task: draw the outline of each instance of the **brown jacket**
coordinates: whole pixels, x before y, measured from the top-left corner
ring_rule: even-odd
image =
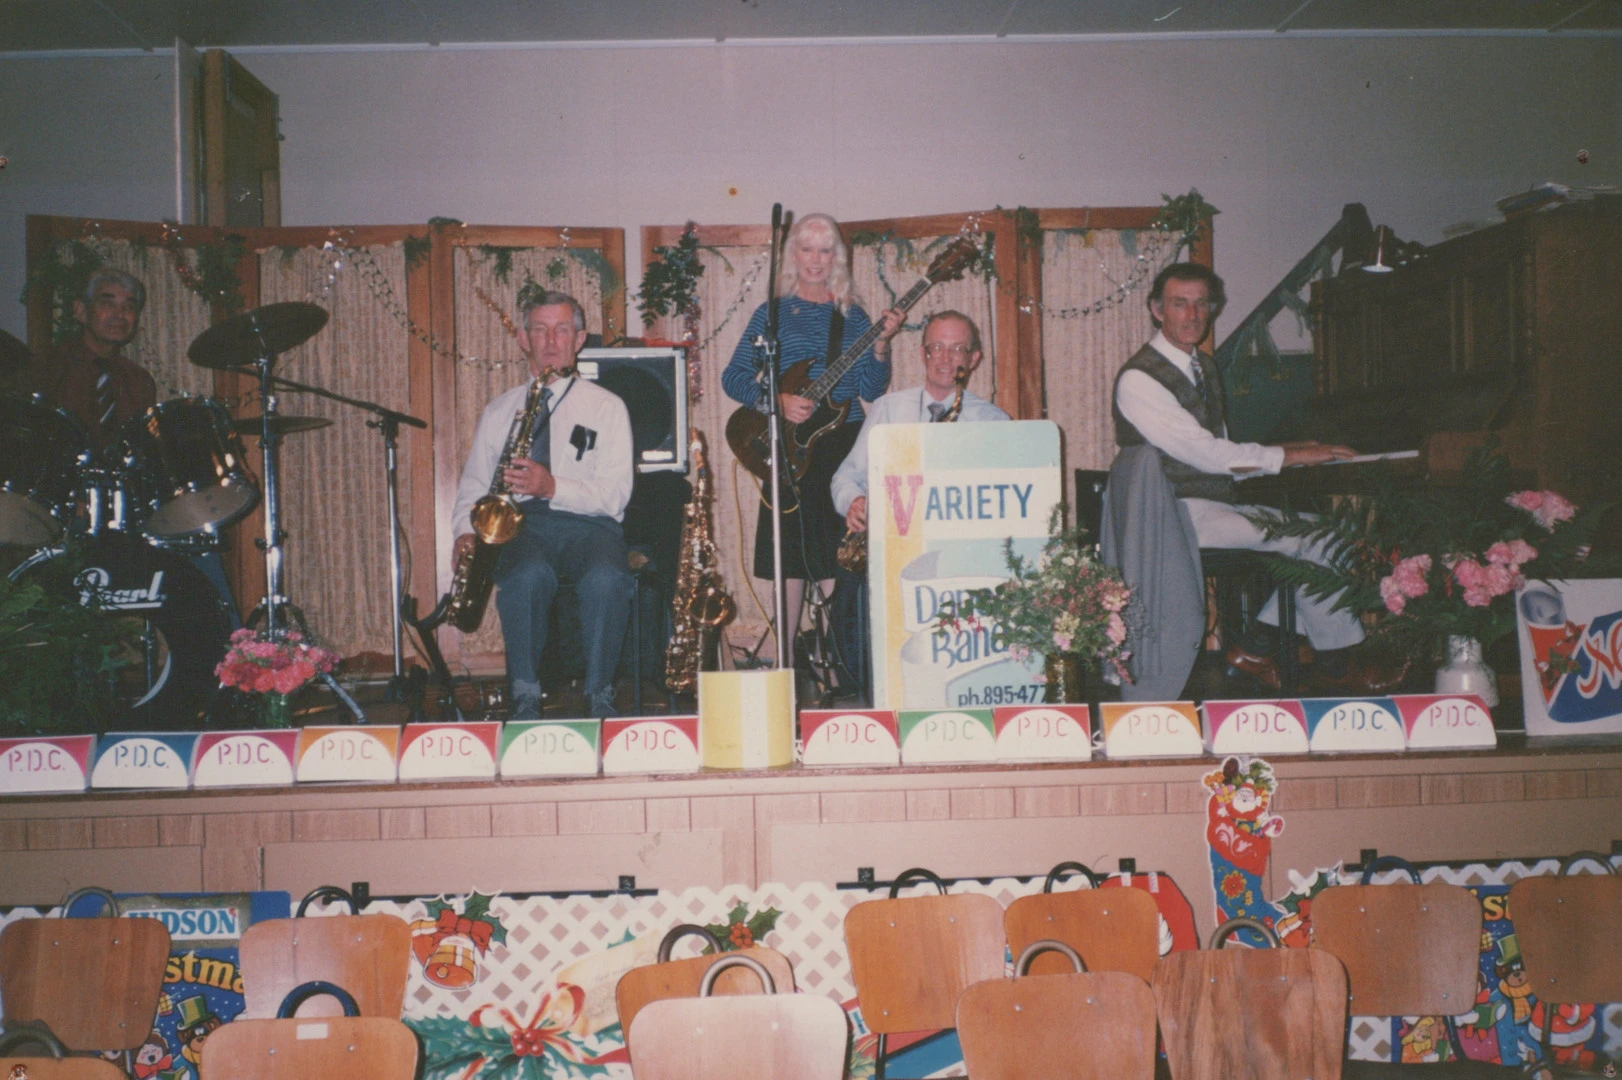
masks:
[[[99,359],[78,339],[54,347],[48,351],[44,360],[35,364],[24,388],[28,391],[41,393],[53,404],[66,408],[86,429],[97,449],[106,445],[123,423],[157,403],[156,381],[143,368],[118,353],[105,363]],[[96,385],[104,364],[112,377],[115,393],[114,410],[106,425],[99,424]]]

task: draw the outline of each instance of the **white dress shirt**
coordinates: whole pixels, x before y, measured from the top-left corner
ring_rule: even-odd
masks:
[[[843,516],[855,499],[866,495],[869,432],[877,424],[930,422],[929,404],[936,403],[949,408],[956,391],[937,402],[923,385],[886,394],[867,406],[867,413],[853,448],[835,472],[830,487],[834,508]],[[1001,408],[965,389],[959,422],[1007,421],[1011,418]]]
[[[630,421],[622,399],[590,381],[569,376],[552,382],[551,418],[546,431],[556,489],[549,503],[555,509],[583,515],[607,517],[620,522],[631,494],[634,475],[633,446]],[[514,420],[522,409],[530,385],[527,381],[497,396],[484,409],[476,429],[471,449],[460,479],[452,515],[454,536],[472,533],[470,515],[475,502],[488,492]]]
[[[1234,442],[1210,433],[1176,399],[1173,393],[1145,372],[1131,370],[1121,375],[1116,392],[1116,402],[1123,416],[1157,449],[1205,473],[1231,474],[1237,469],[1251,469],[1274,475],[1283,467],[1283,447]],[[1157,332],[1149,344],[1183,374],[1193,380],[1192,356],[1172,345],[1162,332]],[[1202,367],[1214,362],[1209,358],[1203,358]]]

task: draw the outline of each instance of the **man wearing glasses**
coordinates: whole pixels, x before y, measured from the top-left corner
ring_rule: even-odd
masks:
[[[533,377],[546,380],[546,401],[536,416],[529,456],[514,458],[502,478],[524,516],[520,533],[502,547],[493,575],[512,691],[511,719],[539,719],[543,702],[536,664],[545,645],[552,605],[561,582],[573,582],[578,596],[586,665],[585,684],[587,716],[613,716],[614,680],[629,613],[633,586],[621,524],[633,485],[633,442],[627,410],[618,395],[574,376],[575,356],[587,341],[584,312],[577,300],[563,293],[525,289],[518,299],[518,337]],[[474,544],[470,514],[477,499],[488,492],[512,425],[524,406],[529,387],[526,382],[492,399],[480,418],[452,511],[456,556]]]
[[[929,317],[923,330],[924,385],[888,393],[868,406],[866,417],[854,446],[832,478],[831,491],[834,507],[845,516],[847,529],[860,533],[866,529],[868,440],[872,428],[878,424],[931,422],[940,419],[952,408],[957,397],[957,374],[961,368],[965,379],[976,369],[982,358],[980,333],[971,319],[960,312],[946,309]],[[958,422],[1003,421],[1011,419],[1002,409],[964,388]],[[900,313],[885,312],[887,322],[899,327]],[[875,343],[876,356],[881,344]]]

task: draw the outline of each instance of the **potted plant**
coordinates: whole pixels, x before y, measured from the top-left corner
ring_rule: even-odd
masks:
[[[0,735],[12,736],[104,730],[118,709],[115,681],[118,671],[130,663],[138,631],[99,609],[92,594],[84,603],[72,581],[80,566],[63,559],[56,571],[22,583],[0,576]]]
[[[1514,594],[1528,581],[1602,576],[1615,568],[1589,556],[1591,539],[1608,505],[1580,509],[1554,491],[1516,488],[1506,458],[1491,443],[1468,456],[1461,485],[1402,491],[1387,478],[1371,497],[1345,500],[1322,516],[1257,514],[1252,518],[1270,536],[1299,536],[1319,543],[1325,566],[1272,554],[1269,558],[1281,584],[1300,586],[1317,598],[1336,597],[1335,608],[1375,614],[1373,636],[1396,654],[1437,670],[1437,692],[1478,692],[1491,705],[1497,702],[1496,679],[1482,661],[1483,652],[1515,631]]]
[[[1005,561],[1011,577],[993,588],[968,592],[960,601],[944,600],[934,626],[940,630],[979,629],[983,620],[995,623],[997,633],[1017,660],[1038,654],[1046,658],[1047,700],[1061,702],[1083,701],[1085,668],[1092,660],[1112,665],[1121,678],[1130,680],[1126,663],[1130,653],[1125,647],[1130,593],[1118,569],[1100,563],[1094,546],[1082,530],[1064,527],[1063,507],[1056,507],[1049,525],[1049,536],[1039,557],[1030,562],[1014,553],[1011,540],[1005,544]]]

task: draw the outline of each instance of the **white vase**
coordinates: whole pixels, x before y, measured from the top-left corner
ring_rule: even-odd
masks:
[[[1436,671],[1434,691],[1438,694],[1476,694],[1490,709],[1499,703],[1496,673],[1482,661],[1482,646],[1477,639],[1452,635],[1448,638],[1447,663]]]

